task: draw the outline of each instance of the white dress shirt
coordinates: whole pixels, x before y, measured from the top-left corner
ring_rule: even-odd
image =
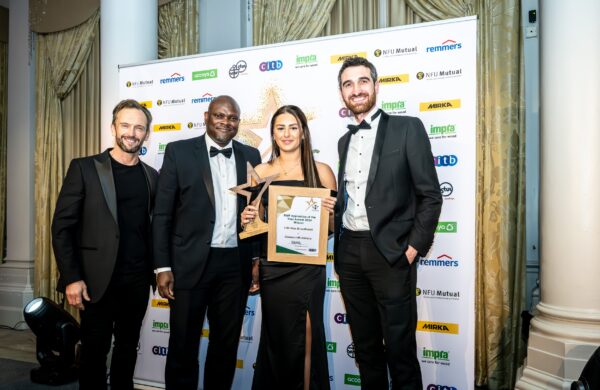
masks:
[[[226,248],[230,248],[237,247],[237,195],[228,189],[237,186],[237,178],[235,158],[231,141],[224,147],[219,146],[206,134],[207,153],[209,153],[211,146],[220,149],[232,148],[232,154],[230,158],[226,157],[221,153],[209,158],[214,191],[215,207],[215,225],[212,236],[211,247]]]
[[[369,231],[369,225],[365,205],[366,189],[376,136],[379,122],[381,115],[378,115],[375,119],[371,121],[371,117],[377,112],[378,107],[374,106],[370,112],[365,116],[365,121],[371,125],[371,129],[359,129],[356,133],[351,135],[348,150],[344,175],[345,187],[348,195],[346,209],[344,212],[342,221],[344,228],[354,231]],[[353,116],[351,123],[359,125]]]

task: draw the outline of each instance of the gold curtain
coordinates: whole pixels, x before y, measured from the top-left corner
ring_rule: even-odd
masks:
[[[388,17],[387,22],[387,26],[391,27],[396,26],[419,23],[423,22],[423,20],[417,13],[412,10],[408,4],[406,0],[387,0]]]
[[[379,8],[379,0],[336,0],[329,16],[329,19],[318,36],[325,36],[362,31],[379,28],[378,18]]]
[[[7,94],[8,64],[8,43],[0,41],[0,263],[4,258],[5,247],[6,219],[6,184],[7,162]]]
[[[158,36],[158,55],[159,59],[196,54],[199,52],[198,10],[198,0],[174,0],[159,7]]]
[[[50,228],[57,197],[61,187],[66,167],[72,158],[97,153],[100,145],[99,127],[100,123],[98,111],[100,106],[99,69],[99,10],[84,23],[71,29],[55,33],[38,35],[36,58],[36,125],[35,170],[35,206],[36,210],[35,235],[35,262],[34,295],[39,296],[46,296],[58,302],[62,299],[55,290],[58,275],[51,244],[51,235]]]
[[[404,0],[413,12],[424,21],[428,21],[473,15],[478,15],[478,64],[477,182],[476,291],[476,385],[487,385],[489,389],[514,389],[516,371],[523,359],[526,346],[520,336],[521,325],[520,314],[525,304],[525,267],[526,257],[524,244],[525,234],[525,144],[523,70],[522,65],[522,44],[520,34],[520,4],[518,0]]]
[[[302,1],[286,0],[255,0],[253,10],[253,41],[254,45],[262,45],[311,38],[316,37],[322,30],[329,18],[330,13],[335,0],[306,0]]]

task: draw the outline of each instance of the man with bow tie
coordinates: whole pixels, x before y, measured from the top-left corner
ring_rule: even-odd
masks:
[[[244,198],[228,190],[246,181],[247,161],[254,166],[260,163],[259,151],[234,140],[240,121],[240,110],[236,101],[228,96],[219,96],[212,101],[204,115],[207,134],[192,139],[173,142],[167,146],[158,184],[153,220],[154,259],[157,276],[157,284],[160,295],[170,301],[170,337],[165,372],[166,389],[197,389],[199,373],[198,350],[204,317],[207,312],[210,329],[208,350],[204,370],[204,389],[230,389],[232,384],[236,365],[238,344],[251,278],[251,242],[238,240],[238,234],[241,230],[240,211],[246,206]]]
[[[406,116],[390,116],[376,106],[379,83],[375,66],[365,58],[356,57],[345,60],[338,74],[340,93],[347,107],[354,115],[352,124],[348,125],[348,131],[338,142],[339,159],[338,196],[335,215],[334,264],[339,277],[341,292],[345,303],[363,389],[389,389],[388,368],[393,389],[422,389],[422,380],[417,356],[415,331],[417,323],[416,292],[416,262],[430,250],[441,209],[442,199],[430,144],[425,128],[418,118]]]

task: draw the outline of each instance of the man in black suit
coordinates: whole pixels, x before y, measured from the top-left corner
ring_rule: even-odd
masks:
[[[246,205],[244,198],[228,190],[246,181],[247,161],[256,166],[260,161],[259,151],[234,140],[240,121],[240,109],[235,100],[228,96],[219,96],[212,101],[204,115],[207,133],[200,137],[169,143],[166,149],[157,192],[153,223],[154,253],[158,289],[161,296],[170,299],[170,335],[165,374],[166,389],[175,390],[196,389],[198,381],[198,350],[204,316],[207,312],[210,327],[208,351],[204,371],[204,390],[229,389],[232,384],[236,366],[237,350],[251,278],[251,243],[237,239],[241,228],[239,214]]]
[[[115,141],[115,147],[97,155],[72,160],[58,198],[52,224],[52,242],[60,276],[57,289],[65,293],[68,303],[80,309],[81,329],[80,389],[106,389],[106,358],[109,351],[113,334],[115,341],[112,355],[110,383],[112,389],[133,389],[133,376],[137,355],[137,348],[141,325],[146,310],[150,286],[153,280],[151,253],[151,214],[158,173],[139,160],[138,153],[149,134],[152,117],[149,111],[134,100],[123,100],[114,108],[111,128]]]
[[[335,267],[339,276],[341,291],[346,307],[363,389],[388,389],[388,367],[391,377],[393,389],[422,389],[422,381],[417,357],[415,332],[417,323],[416,294],[416,261],[430,249],[441,209],[442,201],[429,140],[422,122],[417,118],[405,116],[391,116],[376,107],[376,97],[379,86],[375,67],[367,59],[356,57],[345,60],[339,72],[338,79],[341,95],[346,105],[353,113],[355,124],[348,125],[349,131],[339,139],[338,204],[335,215]]]

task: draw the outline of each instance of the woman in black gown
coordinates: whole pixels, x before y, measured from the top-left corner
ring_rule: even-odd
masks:
[[[327,361],[325,333],[323,322],[323,307],[326,281],[325,266],[301,264],[269,262],[263,254],[259,262],[259,281],[262,309],[262,327],[252,389],[257,390],[279,389],[318,390],[330,388]],[[260,178],[280,174],[272,184],[290,186],[321,187],[336,189],[335,177],[330,167],[314,160],[306,115],[295,105],[281,106],[275,113],[271,121],[272,153],[270,161],[254,167]],[[266,195],[261,210],[249,205],[242,213],[242,224],[251,222],[259,215],[266,215]],[[332,220],[335,198],[327,197],[321,202],[330,214],[330,231],[332,228]],[[266,254],[266,236],[262,252]],[[257,287],[254,279],[253,288]]]

